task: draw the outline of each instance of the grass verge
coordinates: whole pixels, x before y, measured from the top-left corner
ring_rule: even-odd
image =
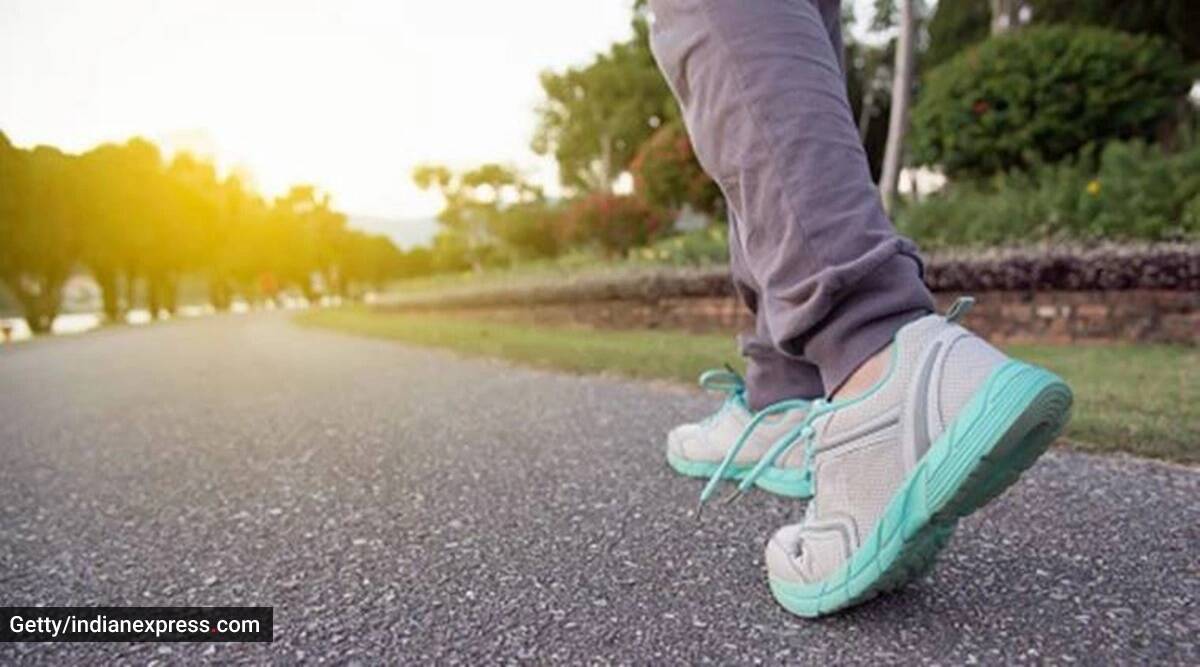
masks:
[[[1068,381],[1076,394],[1075,414],[1065,437],[1075,449],[1097,452],[1121,452],[1194,464],[1200,460],[1200,349],[1161,345],[1112,344],[1091,346],[1007,345],[1008,353],[1053,370]],[[296,316],[298,324],[452,350],[468,355],[504,358],[526,364],[581,373],[615,373],[636,378],[692,382],[701,370],[727,363],[740,368],[741,361],[731,337],[667,331],[614,331],[485,322],[443,315],[379,314],[360,309],[312,310]]]

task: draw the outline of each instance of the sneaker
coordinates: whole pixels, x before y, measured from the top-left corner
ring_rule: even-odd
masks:
[[[776,600],[794,614],[811,618],[846,608],[898,587],[927,571],[960,518],[974,512],[1008,487],[1046,450],[1068,421],[1073,396],[1064,381],[1046,370],[1009,358],[956,323],[972,302],[960,299],[948,316],[930,315],[906,325],[895,335],[890,370],[872,389],[855,398],[815,405],[793,444],[802,446],[810,464],[815,495],[800,523],[782,528],[768,542],[766,557],[770,588]]]
[[[701,387],[726,393],[727,397],[718,411],[700,422],[684,424],[672,430],[667,437],[667,461],[676,472],[691,477],[706,478],[710,480],[701,497],[706,500],[721,480],[743,480],[774,443],[803,424],[810,402],[805,400],[789,400],[774,404],[754,414],[747,405],[744,380],[734,370],[709,370],[700,376]],[[811,498],[811,486],[801,455],[778,458],[777,464],[766,466],[755,476],[754,484],[767,491],[788,497]]]

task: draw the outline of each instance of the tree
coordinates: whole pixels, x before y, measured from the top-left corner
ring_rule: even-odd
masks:
[[[340,261],[342,281],[341,285],[343,297],[358,299],[369,289],[382,290],[388,281],[401,275],[405,258],[403,254],[390,239],[381,235],[373,235],[351,230],[346,233],[342,246],[342,254]]]
[[[81,231],[81,258],[101,290],[103,314],[108,322],[121,322],[126,307],[122,301],[121,280],[129,252],[130,237],[126,219],[128,185],[122,166],[122,147],[112,144],[104,144],[89,151],[81,157],[82,182],[81,187],[81,203],[85,210],[86,224]]]
[[[120,321],[126,309],[134,307],[137,282],[162,266],[163,258],[157,255],[170,252],[169,246],[177,241],[164,226],[171,224],[173,213],[163,209],[172,201],[168,192],[161,157],[156,146],[142,139],[134,138],[124,144],[103,144],[80,156],[81,173],[80,202],[86,221],[81,230],[81,258],[101,289],[105,316],[110,321]],[[157,279],[147,292],[162,294],[161,274],[156,273]]]
[[[642,12],[635,12],[633,23],[634,36],[631,40],[615,44],[585,67],[568,69],[562,73],[544,72],[540,82],[547,98],[538,107],[538,123],[532,143],[534,152],[553,155],[558,164],[561,183],[570,190],[608,192],[621,173],[626,170],[644,141],[661,125],[678,117],[678,110],[669,90],[655,63],[649,47],[649,27]]]
[[[174,316],[178,306],[178,288],[181,277],[186,273],[200,273],[209,263],[209,258],[203,255],[210,229],[217,219],[218,180],[215,168],[211,163],[197,159],[187,154],[178,154],[165,168],[157,181],[161,189],[157,198],[157,213],[153,219],[155,224],[156,250],[147,261],[147,285],[148,307],[152,316],[157,316],[160,310]]]
[[[928,24],[928,47],[922,55],[922,67],[927,71],[948,60],[963,49],[987,38],[990,32],[991,14],[989,4],[984,0],[947,0],[938,2]]]
[[[230,174],[216,186],[214,214],[202,237],[201,262],[207,278],[210,303],[218,310],[223,311],[231,307],[235,291],[240,287],[244,293],[249,292],[259,273],[260,259],[253,250],[264,247],[259,241],[265,231],[268,213],[263,199],[247,187],[240,175]]]
[[[1030,22],[1034,25],[1053,23],[1066,23],[1075,25],[1105,27],[1135,34],[1157,35],[1178,44],[1189,61],[1200,61],[1200,4],[1192,0],[1005,0],[1000,13],[1007,12],[1009,25],[1013,24],[1012,16],[1020,16],[1022,8],[1027,10]],[[942,0],[937,6],[929,25],[929,48],[922,61],[923,66],[932,68],[966,48],[982,41],[992,33],[998,17],[994,10],[995,0]]]
[[[897,187],[903,159],[904,142],[907,134],[909,109],[914,77],[914,49],[915,31],[914,0],[899,0],[899,19],[888,135],[881,174],[880,189],[885,209],[890,210]]]
[[[341,289],[341,278],[338,260],[345,231],[346,217],[332,209],[329,195],[319,192],[313,185],[297,185],[290,188],[287,194],[275,200],[271,213],[271,234],[276,252],[270,261],[262,263],[264,270],[260,276],[260,284],[272,284],[278,279],[299,289],[309,301],[315,300],[322,292],[312,280],[317,276],[321,276],[325,293],[339,293]]]
[[[30,330],[35,333],[49,332],[61,306],[61,291],[79,256],[78,166],[70,157],[51,147],[40,146],[30,151],[16,150],[0,132],[0,277],[19,303]]]
[[[895,39],[882,46],[873,46],[848,38],[846,44],[846,73],[848,98],[853,115],[857,120],[859,135],[865,149],[872,177],[877,183],[880,176],[886,142],[891,103],[890,97],[895,48]]]
[[[326,294],[351,294],[401,271],[400,252],[386,239],[365,236],[347,229],[345,215],[333,209],[329,196],[310,186],[296,186],[269,206],[236,174],[220,178],[213,164],[186,154],[177,155],[167,164],[155,145],[138,137],[121,144],[104,144],[76,157],[46,146],[29,151],[17,149],[0,132],[0,281],[22,308],[34,333],[49,331],[60,304],[62,286],[77,267],[86,267],[101,288],[105,319],[121,322],[125,310],[137,304],[138,287],[145,285],[145,303],[152,316],[176,311],[180,281],[186,276],[198,276],[208,281],[210,302],[218,309],[228,309],[237,291],[251,301],[274,296],[280,285],[297,287],[311,300],[321,293],[313,279],[320,275]],[[429,261],[417,259],[409,264],[428,269]]]
[[[1027,0],[1031,10],[1033,21],[1037,23],[1064,23],[1105,27],[1135,34],[1157,35],[1180,46],[1186,60],[1193,62],[1200,60],[1200,4],[1192,0]]]
[[[524,223],[539,225],[546,223],[544,217],[531,215],[546,203],[542,189],[528,182],[513,168],[490,162],[465,172],[455,173],[440,165],[421,165],[413,170],[413,180],[421,189],[438,190],[445,203],[437,218],[442,227],[443,242],[435,246],[453,254],[452,265],[460,259],[479,272],[489,260],[500,258],[506,253],[521,255],[523,249],[511,244],[530,237],[515,226]]]
[[[137,287],[140,279],[146,282],[147,306],[152,317],[158,317],[158,304],[172,259],[171,213],[166,209],[169,196],[161,153],[153,143],[141,138],[133,138],[120,147],[112,176],[116,183],[120,198],[117,203],[117,215],[121,216],[122,240],[117,246],[124,276],[126,306],[131,309],[137,302]]]
[[[1020,22],[1020,12],[1025,3],[1020,0],[989,0],[989,4],[991,16],[990,25],[990,31],[992,35],[998,35],[1018,27]]]

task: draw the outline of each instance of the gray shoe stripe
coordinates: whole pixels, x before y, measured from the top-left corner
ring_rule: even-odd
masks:
[[[861,439],[875,432],[882,431],[899,423],[901,419],[901,414],[900,406],[893,406],[877,416],[844,432],[829,433],[827,429],[823,429],[814,452],[823,453]]]
[[[934,364],[934,368],[930,383],[930,394],[926,399],[927,403],[926,418],[930,443],[938,438],[949,421],[944,413],[942,405],[942,395],[940,389],[947,371],[947,359],[959,342],[974,337],[970,332],[958,325],[952,325],[937,338],[945,344],[938,361]]]
[[[951,325],[934,337],[927,345],[918,363],[915,380],[907,390],[901,437],[902,455],[906,468],[906,473],[912,470],[929,449],[935,439],[941,435],[942,424],[939,405],[933,388],[940,385],[946,358],[956,341],[972,335],[960,326]]]
[[[928,420],[928,400],[930,383],[939,353],[943,346],[942,341],[937,340],[927,348],[919,365],[916,383],[912,387],[908,403],[912,406],[908,413],[911,422],[911,432],[902,435],[906,472],[912,470],[931,445]]]
[[[848,522],[846,516],[840,514],[824,518],[819,522],[803,526],[799,534],[803,545],[803,535],[810,533],[835,533],[841,537],[843,555],[843,559],[848,559],[857,545],[857,530],[852,519]]]

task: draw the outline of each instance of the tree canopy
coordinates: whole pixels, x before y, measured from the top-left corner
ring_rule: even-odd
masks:
[[[616,180],[627,169],[640,147],[661,125],[678,117],[677,106],[655,63],[649,47],[649,27],[643,14],[635,13],[632,39],[612,45],[606,53],[599,54],[589,65],[558,72],[543,72],[541,82],[546,98],[538,108],[538,123],[532,143],[534,152],[552,155],[558,164],[561,182],[568,188],[580,192],[609,191]]]
[[[27,151],[16,147],[0,132],[0,280],[17,301],[34,333],[48,331],[61,305],[62,287],[75,271],[85,269],[100,287],[105,315],[116,322],[141,300],[152,316],[177,311],[180,280],[186,276],[198,277],[208,285],[210,304],[219,309],[228,308],[236,295],[252,302],[275,298],[281,289],[294,289],[311,300],[325,294],[352,297],[406,272],[406,256],[386,238],[347,229],[345,215],[333,209],[329,195],[307,185],[297,186],[269,204],[234,174],[220,177],[212,164],[183,153],[166,162],[156,145],[137,137],[122,144],[103,144],[81,155],[70,155],[43,145]]]

